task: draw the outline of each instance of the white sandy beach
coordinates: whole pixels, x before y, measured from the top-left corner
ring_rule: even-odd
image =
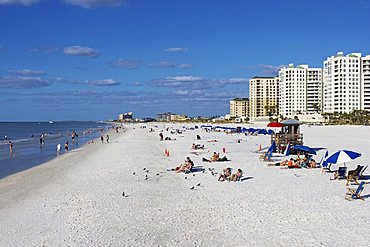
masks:
[[[151,134],[149,128],[143,129],[138,125],[127,125],[125,133],[111,134],[111,144],[94,142],[42,165],[0,180],[0,246],[320,246],[360,246],[370,242],[370,229],[367,225],[370,221],[370,199],[349,201],[345,200],[346,181],[333,181],[328,179],[334,174],[322,173],[320,169],[282,169],[278,167],[268,167],[266,162],[257,161],[260,154],[255,153],[260,144],[264,147],[270,144],[270,136],[245,136],[241,134],[207,133],[200,130],[186,131],[181,135],[173,135],[165,131],[163,135],[174,137],[177,141],[159,141],[159,130],[163,128],[163,123]],[[351,169],[358,164],[370,165],[370,127],[360,126],[302,126],[305,144],[314,147],[327,147],[331,153],[340,149],[348,149],[362,153],[362,157],[346,165]],[[207,168],[213,168],[219,173],[228,166],[243,169],[244,180],[240,182],[217,182],[217,176],[212,176]],[[202,166],[206,173],[178,174],[165,170],[179,165],[188,156],[195,161],[195,167]],[[221,163],[201,163],[202,157],[209,158],[213,151],[220,152],[226,147],[226,155],[232,161]],[[211,151],[200,155],[191,154],[191,143],[203,144]],[[164,156],[164,148],[170,149],[170,157]],[[193,141],[197,133],[202,137],[202,141]],[[369,186],[362,192],[365,196],[370,194]],[[212,139],[218,139],[214,144],[206,141]],[[181,124],[165,126],[180,128]],[[235,139],[242,139],[242,143],[236,143]]]

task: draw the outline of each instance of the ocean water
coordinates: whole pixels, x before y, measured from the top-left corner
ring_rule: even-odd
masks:
[[[69,141],[69,150],[75,149],[86,143],[92,139],[99,137],[102,133],[108,130],[112,125],[107,123],[87,121],[62,121],[53,123],[45,122],[0,122],[0,179],[10,175],[30,168],[57,157],[56,145],[61,143],[61,155],[64,155],[64,144]],[[13,142],[13,152],[10,154],[9,141]],[[78,137],[72,141],[72,132],[78,133]],[[44,137],[44,144],[40,145],[40,138],[42,134]]]

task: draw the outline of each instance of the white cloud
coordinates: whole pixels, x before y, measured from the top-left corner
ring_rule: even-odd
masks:
[[[172,77],[167,77],[153,80],[150,82],[152,86],[160,87],[177,88],[184,90],[205,90],[215,88],[220,88],[224,87],[228,85],[241,84],[248,84],[248,79],[242,78],[215,79],[211,79],[197,76],[176,76]]]
[[[129,60],[119,59],[110,63],[110,67],[114,68],[129,69],[135,69],[139,67],[140,63],[139,61],[135,60]]]
[[[177,66],[176,64],[171,62],[165,61],[158,61],[160,62],[153,63],[149,66],[156,68],[176,68]]]
[[[53,78],[43,78],[35,76],[19,76],[17,77],[0,77],[0,88],[12,89],[13,88],[26,88],[24,89],[33,88],[38,88],[52,85],[53,84],[69,84],[93,86],[116,86],[121,84],[113,79],[91,80],[80,81],[76,80],[71,80],[59,77]]]
[[[77,56],[91,57],[94,58],[99,56],[100,55],[99,52],[89,47],[79,46],[70,46],[64,48],[64,54],[68,55]]]
[[[166,52],[184,52],[188,51],[188,48],[180,47],[171,47],[164,50]]]
[[[180,64],[178,67],[178,68],[183,69],[188,69],[193,68],[193,65],[191,64]]]
[[[230,78],[228,79],[222,79],[221,78],[220,83],[227,84],[238,84],[249,83],[249,80],[245,78]]]
[[[40,47],[38,48],[32,48],[27,51],[30,53],[53,53],[58,51],[59,49],[60,48],[52,47]]]
[[[7,88],[5,89],[14,88],[38,88],[48,86],[52,84],[49,80],[43,78],[37,77],[22,76],[20,77],[0,77],[0,88]]]
[[[89,9],[93,8],[104,7],[117,7],[123,5],[128,5],[128,2],[125,0],[64,0],[65,3],[69,5],[72,5],[81,7]]]
[[[120,84],[115,80],[113,79],[103,79],[103,80],[87,81],[86,80],[86,84],[98,86],[115,86]]]
[[[254,69],[260,70],[263,74],[268,75],[277,75],[279,70],[286,65],[277,65],[279,66],[264,64],[259,64],[261,65],[247,66],[243,66],[244,68],[249,69],[256,70]]]
[[[77,84],[95,86],[116,86],[120,84],[120,83],[113,79],[92,80],[79,81],[77,80],[70,80],[58,77],[57,78],[53,78],[49,80],[56,83],[73,84]]]
[[[37,70],[24,69],[20,70],[8,70],[9,73],[14,74],[21,76],[41,76],[46,74],[46,72],[45,71]]]
[[[137,81],[136,82],[132,82],[131,85],[132,86],[139,87],[143,85],[141,82]]]
[[[30,6],[32,5],[40,2],[40,0],[0,0],[0,5],[15,5]]]

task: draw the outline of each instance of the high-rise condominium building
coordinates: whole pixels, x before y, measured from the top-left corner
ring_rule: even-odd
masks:
[[[306,89],[307,93],[306,95],[307,99],[307,103],[306,112],[309,113],[321,113],[323,108],[323,101],[322,103],[323,95],[323,89],[322,91],[323,84],[322,69],[320,68],[307,68],[307,76]]]
[[[322,68],[309,68],[308,65],[300,65],[296,67],[292,64],[287,67],[283,67],[279,72],[280,81],[279,98],[279,113],[285,117],[292,116],[297,113],[313,113],[316,111],[321,111],[322,103]]]
[[[332,113],[336,112],[341,113],[349,113],[355,110],[361,109],[363,102],[361,99],[361,87],[366,84],[361,82],[361,53],[352,53],[345,56],[342,52],[338,52],[336,56],[329,57],[324,61],[323,80],[324,106],[324,112],[328,113]],[[370,91],[366,94],[370,101]]]
[[[274,115],[278,114],[278,107],[279,85],[279,81],[280,81],[279,77],[254,77],[249,80],[250,100],[250,115],[251,121],[261,116],[268,116],[270,113]]]
[[[247,98],[235,98],[230,101],[230,115],[233,117],[249,117],[249,99]]]
[[[361,97],[362,101],[362,106],[361,108],[365,110],[370,111],[370,55],[368,55],[362,58],[362,89],[361,91],[362,93]]]

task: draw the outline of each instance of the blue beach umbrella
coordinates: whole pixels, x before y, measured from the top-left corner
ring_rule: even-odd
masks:
[[[290,149],[291,147],[289,142],[285,149],[284,154],[284,156],[289,156],[290,154]]]
[[[361,156],[361,154],[353,151],[345,150],[339,150],[331,155],[327,158],[325,160],[326,163],[335,164],[339,164],[343,163],[348,162],[357,158]]]
[[[316,155],[317,154],[316,150],[307,146],[301,145],[296,145],[291,148],[293,149],[307,153]]]
[[[324,154],[319,163],[319,166],[323,167],[327,167],[328,164],[325,159],[327,158],[329,154],[327,149],[325,153],[326,154]]]

